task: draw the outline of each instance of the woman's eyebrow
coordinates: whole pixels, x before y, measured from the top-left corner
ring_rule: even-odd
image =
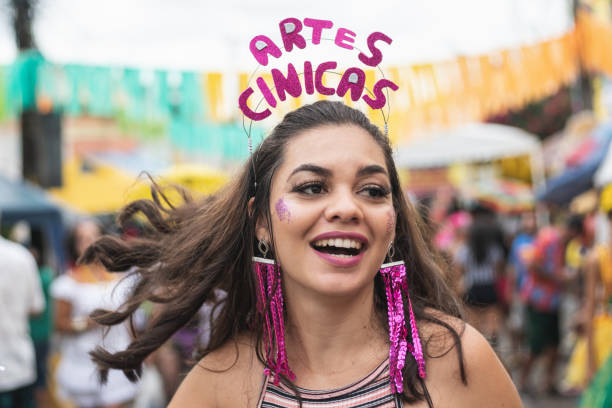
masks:
[[[383,167],[379,165],[368,165],[360,168],[357,173],[357,177],[362,177],[371,175],[376,174],[382,174],[388,176],[388,174],[384,167]]]
[[[292,177],[296,173],[304,171],[314,173],[321,176],[325,177],[329,177],[333,174],[330,170],[320,166],[312,164],[302,164],[293,170],[291,174],[289,175],[288,179]]]

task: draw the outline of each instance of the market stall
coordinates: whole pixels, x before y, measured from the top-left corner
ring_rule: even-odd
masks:
[[[156,176],[152,176],[152,180],[163,189],[168,198],[172,203],[176,203],[180,202],[180,196],[173,186],[178,186],[197,196],[211,194],[215,192],[229,180],[229,176],[225,173],[217,169],[201,164],[179,164],[170,167]],[[151,198],[151,179],[142,175],[139,182],[135,185],[128,189],[125,197],[128,201]]]
[[[64,266],[63,236],[64,232],[61,210],[57,205],[52,202],[44,191],[28,183],[11,181],[0,176],[0,220],[2,227],[11,226],[20,221],[25,221],[33,227],[41,229],[52,253],[57,267]]]
[[[65,163],[63,167],[63,187],[49,189],[50,194],[63,204],[79,212],[90,214],[101,214],[115,212],[126,203],[125,192],[137,182],[134,177],[115,168],[92,160],[74,159]]]
[[[93,159],[77,159],[67,162],[64,168],[64,186],[60,188],[49,189],[51,195],[66,205],[84,213],[100,215],[117,212],[125,205],[133,200],[151,198],[150,189],[151,180],[144,174],[138,175],[127,172],[107,163]],[[224,172],[204,165],[192,164],[181,164],[172,166],[155,174],[151,175],[152,179],[162,187],[177,185],[182,187],[195,194],[209,194],[215,191],[229,179]],[[179,198],[171,192],[171,199]]]
[[[556,160],[565,161],[567,165],[563,171],[548,180],[545,188],[540,188],[537,193],[538,200],[559,205],[566,205],[574,198],[587,191],[596,185],[601,186],[605,185],[607,180],[611,180],[609,170],[612,165],[605,162],[612,139],[612,123],[603,123],[596,127],[583,142],[578,145],[568,157],[560,157]]]
[[[505,158],[526,155],[530,158],[532,181],[532,186],[539,186],[544,185],[541,144],[536,137],[520,129],[503,125],[479,123],[480,124],[469,124],[416,138],[412,142],[400,145],[396,150],[395,157],[398,168],[417,169],[443,167],[458,163],[483,162]]]

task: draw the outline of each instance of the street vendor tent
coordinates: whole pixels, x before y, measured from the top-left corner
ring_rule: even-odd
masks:
[[[517,181],[498,179],[487,179],[463,184],[460,189],[460,194],[465,200],[476,201],[501,213],[519,213],[534,208],[534,194],[531,185]]]
[[[594,176],[593,182],[596,187],[604,187],[612,182],[612,149],[609,145],[606,153]],[[610,126],[610,131],[612,134],[612,126],[608,125]]]
[[[604,187],[608,184],[612,183],[612,149],[608,148],[606,155],[603,160],[603,161],[597,170],[594,177],[594,183],[596,187]]]
[[[548,180],[545,188],[539,190],[537,196],[538,200],[550,203],[561,205],[567,204],[574,198],[590,189],[595,185],[601,186],[606,181],[606,169],[609,165],[604,162],[612,140],[612,123],[605,123],[598,126],[591,134],[589,138],[593,145],[589,154],[584,157],[580,162],[573,166],[569,166],[560,174]]]
[[[61,202],[79,212],[90,214],[101,214],[114,212],[126,204],[125,192],[136,183],[136,178],[113,167],[92,161],[79,159],[74,159],[65,163],[63,167],[63,186],[59,188],[53,188],[48,191]]]
[[[398,146],[395,156],[397,167],[413,169],[443,167],[456,163],[480,162],[524,155],[532,156],[532,163],[537,162],[538,166],[541,155],[541,144],[536,137],[518,128],[497,124],[473,123],[416,138],[412,142]]]
[[[49,190],[52,195],[67,206],[84,213],[101,215],[117,212],[125,205],[134,200],[151,198],[150,185],[145,175],[138,176],[101,160],[91,159],[75,159],[65,163],[63,168],[64,184],[61,188],[53,188]],[[183,164],[171,166],[161,171],[152,174],[153,179],[161,186],[178,185],[193,193],[208,194],[212,193],[218,189],[228,180],[228,176],[223,172],[211,167],[195,164]],[[171,201],[177,197],[171,194]]]
[[[63,227],[61,211],[59,207],[48,199],[46,194],[43,190],[24,182],[14,182],[0,176],[0,221],[3,226],[12,225],[20,221],[26,221],[32,226],[41,229],[54,254],[58,266],[62,266],[64,261],[63,242]]]
[[[185,189],[191,194],[197,196],[212,194],[224,185],[229,180],[229,176],[224,172],[218,169],[201,164],[189,164],[185,163],[172,166],[159,174],[150,176],[160,188],[161,187],[169,201],[174,205],[180,204],[181,200],[180,194],[172,186],[179,186]],[[126,194],[127,201],[151,198],[151,182],[146,177],[140,176],[140,182],[129,189]]]

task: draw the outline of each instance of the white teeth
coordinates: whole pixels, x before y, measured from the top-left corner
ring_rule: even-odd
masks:
[[[360,250],[362,246],[361,242],[351,239],[333,238],[331,239],[327,239],[319,240],[314,242],[314,246],[321,247],[332,246],[340,248],[354,248]]]

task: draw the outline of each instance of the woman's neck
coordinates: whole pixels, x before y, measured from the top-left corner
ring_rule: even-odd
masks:
[[[374,304],[373,285],[359,293],[344,297],[318,296],[306,293],[293,293],[290,297],[291,301],[287,303],[287,319],[286,342],[290,365],[299,376],[299,372],[320,375],[330,375],[352,369],[359,371],[369,370],[382,361],[388,353],[388,347],[384,329],[376,315]],[[360,368],[359,365],[368,365]]]

